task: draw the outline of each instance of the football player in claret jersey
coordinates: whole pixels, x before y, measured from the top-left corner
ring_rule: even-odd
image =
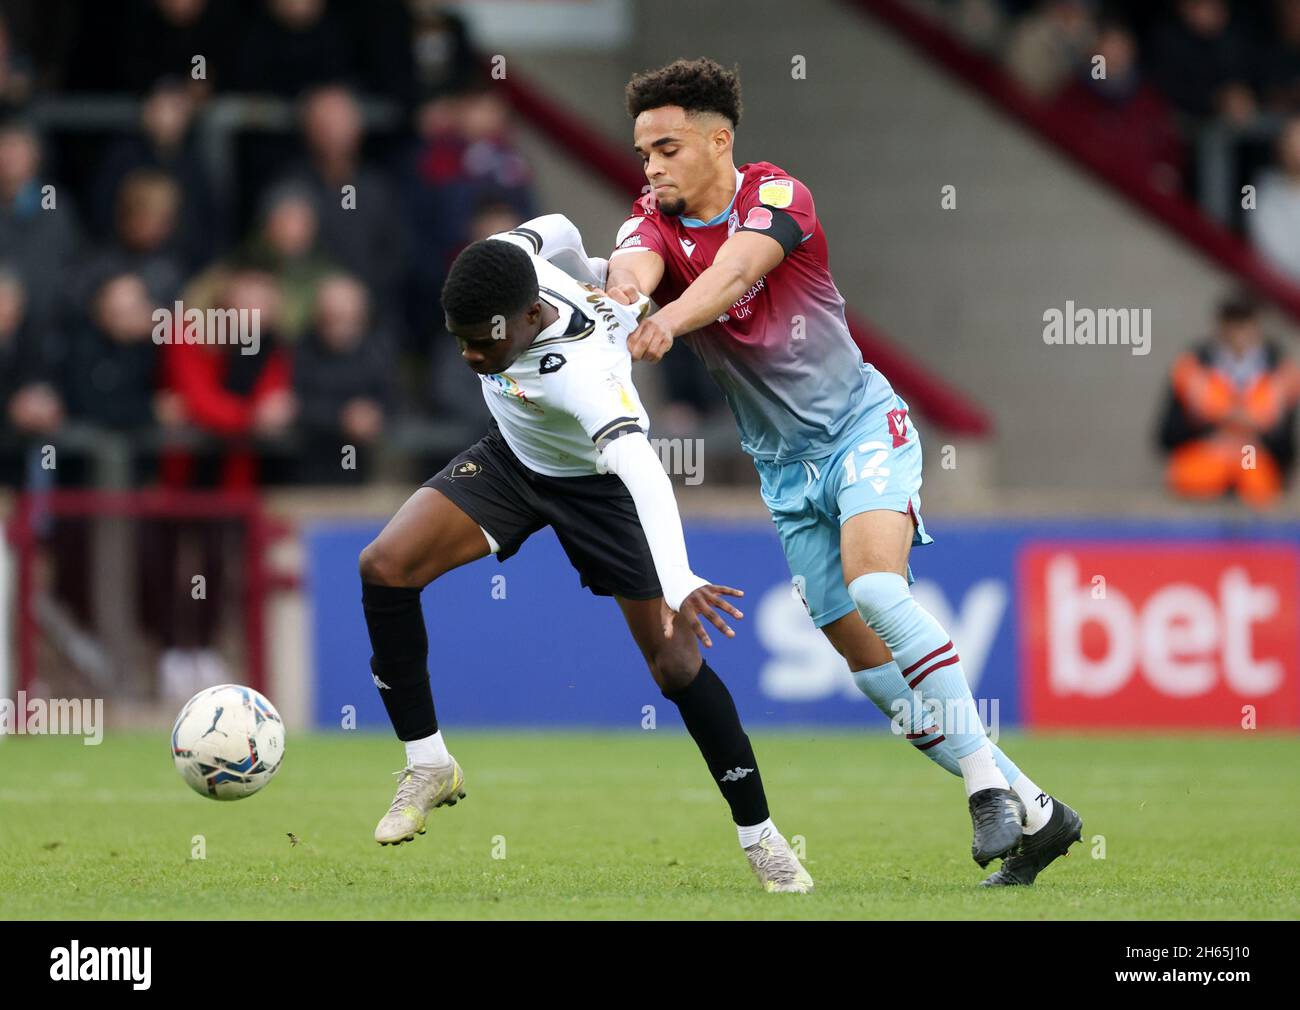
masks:
[[[703,620],[732,637],[722,614],[743,616],[727,599],[744,595],[692,573],[671,484],[647,436],[649,419],[631,380],[626,340],[649,305],[645,299],[628,307],[608,299],[595,283],[603,279],[605,260],[588,259],[575,227],[561,215],[550,215],[469,246],[454,262],[441,296],[448,328],[458,341],[464,362],[479,375],[493,422],[488,433],[414,493],[360,557],[363,608],[372,646],[372,675],[407,758],[392,805],[375,830],[376,842],[395,845],[423,832],[429,811],[464,797],[464,775],[439,732],[427,666],[428,638],[420,604],[421,589],[448,571],[493,553],[504,562],[537,530],[551,526],[584,585],[596,595],[614,596],[662,694],[675,704],[729,807],[749,863],[767,891],[807,892],[814,884],[770,817],[758,765],[729,692],[697,649],[712,644]]]
[[[903,715],[907,741],[964,782],[973,826],[972,856],[981,867],[1001,857],[1003,865],[983,882],[989,886],[1031,884],[1040,871],[1081,837],[1082,822],[1075,812],[1037,786],[990,740],[979,717],[955,645],[940,623],[912,598],[909,553],[912,545],[930,543],[920,512],[921,448],[905,402],[862,356],[847,327],[842,298],[829,272],[827,239],[806,185],[769,161],[734,166],[733,141],[741,110],[739,77],[711,60],[682,60],[632,79],[626,90],[636,149],[650,185],[617,234],[605,288],[611,297],[631,305],[651,294],[662,308],[644,319],[627,342],[633,358],[657,361],[682,337],[707,366],[736,416],[743,449],[754,458],[764,498],[813,621],[846,660],[859,688],[888,716]]]

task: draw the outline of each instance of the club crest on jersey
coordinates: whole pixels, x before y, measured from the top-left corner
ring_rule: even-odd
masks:
[[[481,465],[471,460],[466,460],[456,465],[452,471],[452,476],[467,477],[477,476],[482,470]]]
[[[773,220],[772,211],[767,207],[759,206],[751,209],[746,218],[743,227],[752,230],[766,230],[770,228]]]
[[[559,370],[566,362],[565,357],[558,353],[547,353],[542,358],[539,365],[539,374],[550,374]]]
[[[728,237],[732,236],[739,225],[739,219],[737,211],[733,209],[728,218]]]
[[[792,180],[786,179],[775,179],[760,183],[758,191],[758,199],[760,203],[774,208],[784,208],[790,205],[793,200],[794,193]]]
[[[907,444],[907,428],[908,422],[906,410],[896,408],[887,414],[889,432],[893,437],[893,449]]]

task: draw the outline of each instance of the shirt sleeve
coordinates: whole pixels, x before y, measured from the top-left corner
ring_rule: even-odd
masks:
[[[550,214],[528,220],[510,231],[491,235],[491,239],[509,242],[552,263],[576,279],[589,283],[603,284],[607,267],[606,260],[588,257],[579,230],[565,215]]]
[[[624,221],[617,232],[610,260],[623,254],[640,251],[653,251],[666,260],[665,248],[662,237],[656,224],[642,212],[635,212]]]
[[[606,471],[617,475],[632,496],[652,557],[665,601],[672,610],[679,611],[686,596],[709,582],[691,572],[678,509],[670,481],[656,453],[644,435],[637,433],[608,445],[601,456]]]
[[[768,235],[780,243],[787,256],[813,233],[817,225],[815,206],[810,192],[800,181],[784,176],[778,176],[759,183],[740,199],[737,211],[741,221],[737,231],[753,231]]]

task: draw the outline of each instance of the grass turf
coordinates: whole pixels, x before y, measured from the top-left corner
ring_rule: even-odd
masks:
[[[290,735],[287,761],[276,779],[258,796],[232,803],[216,803],[194,795],[171,769],[165,733],[112,735],[93,748],[72,737],[0,739],[0,918],[1182,918],[1297,918],[1300,912],[1300,738],[1249,733],[1217,736],[1003,736],[1003,747],[1043,785],[1058,792],[1084,817],[1084,842],[1051,867],[1033,889],[979,889],[982,873],[969,858],[970,825],[961,784],[888,735],[810,731],[753,734],[774,816],[787,837],[802,836],[817,890],[808,896],[764,894],[751,876],[722,803],[687,736],[669,733],[451,732],[450,740],[467,774],[468,799],[432,815],[428,834],[396,849],[376,846],[370,832],[390,800],[401,748],[386,735]],[[206,859],[191,858],[199,834],[206,844]]]

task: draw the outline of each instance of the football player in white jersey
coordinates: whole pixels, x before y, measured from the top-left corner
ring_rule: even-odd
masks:
[[[416,491],[360,556],[364,611],[372,645],[371,672],[407,758],[393,803],[374,831],[379,844],[398,844],[424,832],[428,811],[464,797],[464,776],[438,729],[427,666],[428,640],[419,599],[422,588],[448,571],[494,553],[503,562],[534,532],[551,525],[581,580],[594,594],[614,596],[662,694],[676,704],[733,816],[742,848],[767,891],[807,892],[814,883],[770,818],[757,761],[726,686],[701,656],[697,642],[712,645],[705,621],[729,637],[734,634],[722,615],[743,616],[727,599],[740,593],[692,573],[671,484],[647,436],[649,419],[632,382],[626,341],[649,304],[618,305],[599,289],[606,263],[586,257],[578,230],[561,215],[550,215],[469,246],[454,262],[441,296],[448,328],[458,341],[463,359],[480,378],[493,421],[489,433]]]

